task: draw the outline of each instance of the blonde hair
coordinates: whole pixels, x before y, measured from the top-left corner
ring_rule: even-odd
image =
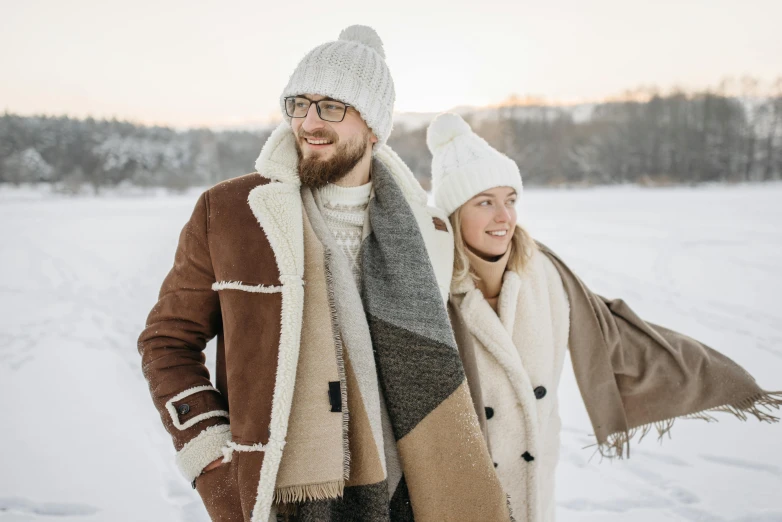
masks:
[[[464,241],[461,230],[462,220],[461,214],[463,206],[452,213],[449,219],[452,226],[455,250],[452,282],[457,285],[462,283],[467,277],[471,277],[475,283],[480,279],[470,269],[470,265],[466,250],[467,246]],[[537,245],[532,237],[521,225],[517,224],[512,237],[509,247],[511,251],[508,261],[507,269],[517,273],[521,273],[529,260],[537,249]]]

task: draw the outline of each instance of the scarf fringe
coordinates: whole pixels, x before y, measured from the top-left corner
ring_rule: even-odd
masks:
[[[710,414],[718,412],[731,414],[742,421],[747,421],[751,414],[761,422],[776,423],[780,421],[779,416],[768,413],[773,410],[779,410],[782,406],[782,392],[766,392],[749,397],[737,403],[719,406],[699,412],[689,414],[674,418],[653,422],[624,431],[610,434],[605,442],[597,444],[597,450],[602,458],[621,459],[630,457],[630,441],[637,437],[638,444],[654,428],[657,433],[659,442],[666,434],[670,438],[670,433],[677,419],[697,419],[709,422],[718,422],[719,420]]]
[[[333,256],[332,252],[328,249],[324,247],[325,273],[325,277],[327,285],[327,295],[331,318],[332,330],[335,343],[337,365],[340,382],[342,418],[342,439],[343,461],[343,481],[349,480],[350,470],[351,457],[349,443],[349,416],[346,375],[344,356],[344,347],[339,326],[338,314],[335,302],[334,289],[335,283],[331,269]]]
[[[512,509],[511,499],[510,495],[506,494],[506,498],[507,506],[509,517],[509,522],[517,522],[514,516],[513,507]]]
[[[274,502],[283,506],[309,501],[326,500],[339,498],[343,495],[345,480],[338,480],[336,481],[315,484],[287,486],[275,489],[274,496]]]

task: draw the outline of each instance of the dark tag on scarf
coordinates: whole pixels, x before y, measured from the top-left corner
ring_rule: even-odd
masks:
[[[329,399],[331,406],[331,412],[342,412],[341,395],[341,383],[338,381],[329,382]]]

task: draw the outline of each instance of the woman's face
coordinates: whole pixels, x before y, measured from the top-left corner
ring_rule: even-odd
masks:
[[[517,195],[515,189],[508,187],[494,187],[475,196],[460,207],[461,215],[461,233],[466,246],[476,254],[484,258],[489,258],[501,256],[507,251],[515,229],[517,217],[515,206]]]

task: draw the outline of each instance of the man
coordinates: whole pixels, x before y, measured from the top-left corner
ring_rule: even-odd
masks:
[[[452,271],[453,240],[446,217],[426,204],[426,195],[399,157],[385,144],[391,129],[395,93],[379,36],[369,27],[351,26],[336,41],[317,46],[300,61],[280,99],[285,120],[267,140],[256,164],[257,172],[221,183],[203,193],[181,234],[175,260],[138,343],[152,398],[176,447],[178,467],[199,492],[213,520],[264,522],[275,516],[299,520],[509,520],[510,514],[481,433],[445,309]],[[215,387],[204,365],[204,344],[218,336]]]

